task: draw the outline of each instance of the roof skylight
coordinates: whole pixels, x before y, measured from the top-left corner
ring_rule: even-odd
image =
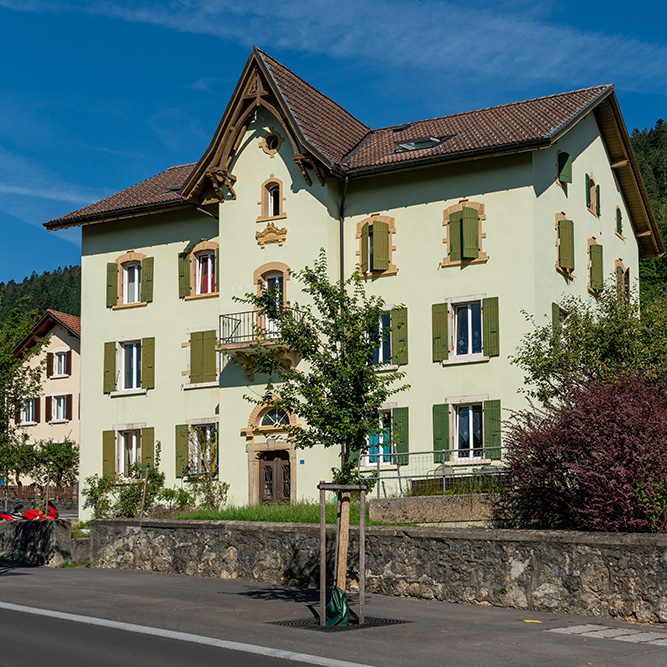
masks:
[[[442,137],[420,137],[412,139],[400,141],[397,142],[397,149],[393,152],[401,152],[421,150],[435,147],[436,146],[453,137],[455,135],[447,135]]]

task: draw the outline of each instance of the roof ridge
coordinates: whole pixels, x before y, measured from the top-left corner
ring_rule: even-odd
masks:
[[[449,118],[453,118],[477,113],[505,108],[559,97],[565,95],[570,95],[578,93],[586,92],[597,89],[601,91],[613,88],[613,84],[601,84],[603,85],[594,86],[548,95],[511,102],[499,105],[483,107],[478,109],[469,110],[446,115],[404,122],[373,129],[371,132],[377,132],[387,130],[404,125],[412,125]]]
[[[317,94],[325,98],[354,120],[364,126],[369,132],[372,129],[367,124],[360,120],[339,103],[318,89],[275,58],[255,45],[254,48],[261,56],[269,59],[289,72],[293,76]]]

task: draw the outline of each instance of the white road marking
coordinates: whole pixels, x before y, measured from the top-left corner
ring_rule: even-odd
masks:
[[[0,602],[0,608],[13,611],[54,618],[154,636],[216,647],[230,650],[283,659],[324,667],[374,667],[367,664],[361,664],[283,650],[202,636],[104,619],[18,605],[4,602]]]
[[[623,635],[638,634],[641,632],[635,629],[621,628],[604,628],[600,630],[582,633],[579,636],[594,638],[616,638]]]
[[[606,629],[606,626],[587,624],[589,625],[583,625],[571,626],[560,628],[556,628],[548,630],[550,632],[566,634],[578,634],[590,631],[597,630],[601,630]]]
[[[647,632],[641,632],[630,635],[626,635],[615,637],[613,638],[618,641],[634,642],[638,643],[643,642],[659,640],[663,640],[667,639],[667,635],[663,633]]]

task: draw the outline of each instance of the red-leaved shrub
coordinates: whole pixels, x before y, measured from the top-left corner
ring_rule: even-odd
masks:
[[[617,380],[606,384],[591,380],[574,385],[568,394],[538,410],[518,413],[511,420],[507,440],[509,461],[513,468],[515,489],[509,506],[512,523],[526,526],[605,531],[661,532],[667,530],[667,410],[666,385],[658,383],[649,383],[640,378],[621,375]]]

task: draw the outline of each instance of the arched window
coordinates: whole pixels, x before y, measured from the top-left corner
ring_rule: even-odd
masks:
[[[269,187],[268,190],[268,212],[269,216],[274,217],[280,215],[280,188],[277,184]]]
[[[206,251],[195,254],[196,262],[196,281],[195,285],[196,289],[196,294],[210,294],[216,292],[216,256],[215,251]]]
[[[260,206],[261,204],[261,214],[257,219],[258,222],[280,218],[285,218],[286,214],[283,210],[283,185],[281,181],[272,174],[262,185]]]
[[[275,428],[289,425],[289,417],[286,411],[275,408],[271,408],[262,415],[260,422],[260,427],[271,427]]]

